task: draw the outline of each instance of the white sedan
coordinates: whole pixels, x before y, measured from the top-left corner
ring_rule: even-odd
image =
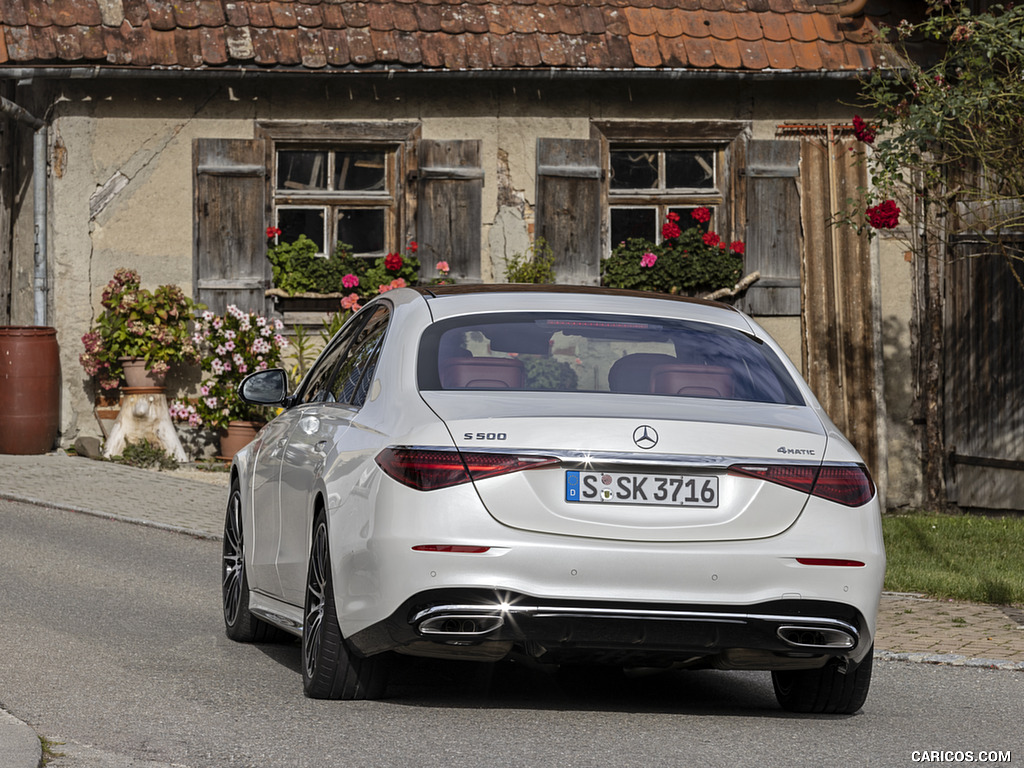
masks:
[[[586,288],[500,285],[397,289],[381,295],[352,317],[329,343],[293,394],[282,370],[263,371],[246,378],[239,390],[248,401],[284,408],[234,460],[224,540],[223,603],[228,637],[241,641],[262,640],[281,629],[301,637],[304,692],[310,697],[356,699],[383,696],[392,654],[485,661],[517,655],[542,664],[602,664],[623,667],[770,670],[780,706],[798,712],[852,713],[864,705],[870,682],[875,624],[885,565],[878,498],[863,460],[828,418],[784,353],[752,319],[729,306],[698,300]]]

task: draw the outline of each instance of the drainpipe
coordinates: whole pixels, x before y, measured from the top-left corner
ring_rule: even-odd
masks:
[[[0,112],[29,125],[35,129],[33,140],[33,188],[34,218],[34,324],[38,326],[46,326],[47,260],[47,223],[46,216],[47,194],[47,151],[48,141],[46,124],[18,105],[0,95]]]

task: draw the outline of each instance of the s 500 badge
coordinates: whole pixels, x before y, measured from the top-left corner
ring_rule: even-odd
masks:
[[[502,441],[507,439],[507,434],[503,432],[467,432],[463,434],[463,439],[468,441],[475,440]]]

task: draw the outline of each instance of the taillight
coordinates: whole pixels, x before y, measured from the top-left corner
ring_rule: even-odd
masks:
[[[384,472],[397,481],[418,490],[434,490],[519,471],[559,464],[557,459],[549,457],[520,456],[511,454],[479,453],[461,453],[456,450],[390,447],[383,450],[375,459]]]
[[[851,507],[864,505],[874,496],[875,488],[866,467],[858,464],[824,465],[820,467],[809,465],[767,465],[735,465],[729,468],[729,474],[757,478]]]

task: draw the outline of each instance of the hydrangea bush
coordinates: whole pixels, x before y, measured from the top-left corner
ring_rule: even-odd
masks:
[[[214,430],[223,430],[230,421],[266,421],[268,413],[266,408],[245,403],[237,393],[237,386],[245,376],[252,372],[280,366],[283,351],[289,343],[282,333],[284,327],[280,320],[242,311],[236,305],[230,305],[222,317],[207,311],[201,315],[192,341],[203,351],[201,366],[207,375],[200,387],[200,397],[194,401],[176,400],[171,407],[171,416],[194,427],[202,426]]]

